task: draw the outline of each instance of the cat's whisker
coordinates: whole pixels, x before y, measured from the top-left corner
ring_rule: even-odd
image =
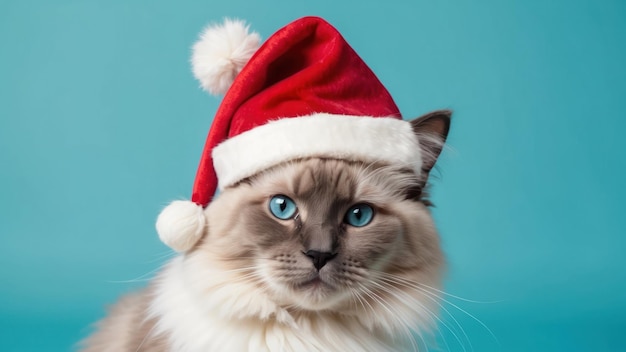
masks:
[[[242,267],[233,269],[221,270],[218,272],[221,274],[226,274],[244,272],[251,272],[256,270],[256,267],[250,266],[246,267]]]
[[[272,261],[276,261],[277,259],[273,257],[251,256],[247,256],[225,257],[216,255],[215,258],[221,262],[237,262],[258,261],[265,260]]]
[[[431,324],[436,327],[448,351],[450,351],[450,348],[444,336],[441,332],[436,323],[435,320],[445,328],[450,331],[464,351],[466,351],[464,343],[461,340],[456,333],[455,329],[452,328],[435,313],[433,312],[426,306],[418,300],[411,300],[411,302],[406,302],[398,296],[392,288],[394,288],[391,284],[399,284],[383,277],[377,277],[377,279],[384,281],[380,282],[373,282],[373,284],[378,285],[382,284],[387,285],[383,289],[400,299],[407,307],[411,307],[411,304],[415,304],[422,308],[431,320]],[[453,320],[455,324],[461,331],[461,332],[473,352],[473,347],[469,338],[465,331],[456,318],[442,305],[438,301],[438,300],[427,295],[425,297],[443,309]],[[406,293],[402,293],[410,298]],[[406,286],[405,284],[400,283],[401,285]]]
[[[216,272],[221,276],[223,276],[223,279],[217,281],[210,286],[214,287],[228,287],[229,285],[241,283],[252,284],[257,284],[262,282],[262,276],[258,273],[254,267],[245,267],[241,268],[226,270]],[[246,273],[243,275],[237,275],[233,276],[230,274],[238,274],[241,273]]]
[[[465,339],[469,343],[471,351],[474,349],[470,340],[465,331],[459,322],[449,310],[439,302],[442,298],[438,296],[432,296],[425,292],[421,290],[417,290],[425,295],[424,297],[434,303],[450,316],[454,322],[456,327],[457,325]],[[416,289],[406,283],[391,279],[384,276],[379,276],[378,279],[383,283],[393,289],[393,284],[400,285],[409,288]],[[446,328],[456,337],[455,331],[443,321],[435,314],[431,311],[424,305],[420,301],[414,302],[430,313],[430,315],[434,317]],[[457,341],[462,345],[463,345],[458,337],[457,336]],[[391,289],[389,293],[393,293]]]
[[[390,273],[377,272],[391,278],[393,278],[404,281],[411,284],[420,286],[421,287],[438,293],[446,296],[470,303],[485,304],[492,304],[505,302],[501,300],[495,301],[483,301],[473,300],[461,297],[457,295],[454,295],[444,291],[428,285],[420,282],[416,282]]]
[[[122,284],[131,283],[144,282],[149,281],[153,279],[153,274],[161,270],[158,268],[156,268],[133,279],[125,280],[109,280],[106,282],[111,283]]]
[[[380,316],[378,315],[376,311],[371,305],[365,298],[361,297],[359,293],[352,289],[350,291],[361,303],[365,311],[365,305],[363,304],[366,304],[369,308],[373,317],[377,319],[375,320],[380,320]]]
[[[121,284],[141,283],[145,282],[149,282],[153,279],[151,278],[146,278],[142,279],[138,279],[122,280],[111,280],[107,281],[108,283]]]
[[[417,344],[415,340],[414,335],[411,331],[411,328],[418,335],[426,347],[426,343],[416,327],[413,327],[411,323],[406,321],[402,315],[395,311],[395,309],[390,305],[381,297],[373,291],[362,284],[359,285],[363,292],[365,294],[385,309],[389,313],[391,317],[399,318],[403,324],[401,324],[403,333],[409,341],[414,351],[418,351]]]
[[[499,343],[498,339],[489,327],[483,322],[475,316],[468,312],[464,309],[460,307],[456,304],[444,298],[440,297],[439,297],[435,294],[424,289],[419,287],[415,287],[415,289],[418,289],[427,294],[433,297],[437,297],[445,303],[450,305],[466,315],[479,324],[486,330],[497,343]]]
[[[249,282],[250,279],[262,279],[262,277],[259,273],[255,272],[250,272],[246,274],[233,278],[228,278],[229,280],[224,284],[228,284],[242,282]]]
[[[394,289],[392,291],[393,286],[388,283],[384,282],[380,282],[380,283],[373,279],[372,284],[378,287],[385,292],[395,297],[407,308],[411,308],[413,304],[418,306],[425,311],[423,312],[415,312],[419,314],[425,312],[430,321],[430,325],[434,327],[439,331],[437,327],[436,321],[438,322],[448,330],[450,331],[464,351],[466,351],[465,347],[463,343],[453,329],[447,324],[442,320],[437,315],[421,302],[418,300],[412,299],[412,297],[401,291],[397,294]],[[444,343],[449,351],[450,348],[445,338],[440,332]],[[460,325],[459,326],[466,338],[467,336]],[[406,297],[400,296],[400,293],[405,294]],[[410,298],[410,302],[405,299]],[[437,304],[439,302],[433,301]]]
[[[429,296],[435,299],[440,300],[450,305],[466,315],[475,321],[483,327],[492,337],[495,341],[499,343],[498,339],[489,327],[479,319],[473,315],[449,300],[442,297],[437,294],[438,293],[446,294],[445,292],[434,288],[422,283],[412,281],[392,274],[380,273],[380,274],[388,276],[388,280],[396,280],[396,284],[403,284],[407,287],[409,287],[424,293]],[[454,295],[447,294],[446,295],[466,301],[470,301]],[[428,291],[432,289],[434,292]],[[477,302],[480,303],[487,303],[485,302]],[[453,314],[447,313],[451,316]],[[440,304],[442,308],[443,306]]]
[[[363,311],[367,313],[367,309],[364,303],[362,298],[352,289],[349,289],[348,291],[353,302],[358,309],[359,303]]]
[[[167,259],[170,259],[174,257],[179,254],[177,252],[170,250],[168,250],[155,255],[156,257],[147,261],[147,263],[163,262]]]
[[[152,280],[155,273],[161,270],[158,267],[144,274],[140,275],[133,279],[125,280],[110,280],[106,282],[112,283],[119,284],[124,284],[140,282],[146,282]],[[177,255],[177,253],[171,250],[167,250],[155,255],[158,257],[151,259],[146,263],[163,262],[167,260],[165,259],[170,259]]]

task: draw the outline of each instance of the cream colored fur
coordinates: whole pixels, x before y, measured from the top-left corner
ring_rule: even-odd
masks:
[[[382,165],[355,163],[314,158],[280,165],[232,188],[227,189],[204,210],[207,221],[206,233],[196,247],[170,261],[146,291],[122,300],[99,326],[99,330],[85,342],[86,351],[147,351],[151,352],[172,351],[188,352],[229,351],[392,351],[422,350],[425,345],[422,335],[434,326],[438,298],[436,292],[443,263],[437,235],[429,211],[419,200],[403,198],[403,190],[418,179],[412,172]],[[326,265],[319,273],[321,277],[335,283],[333,289],[309,288],[301,289],[286,283],[278,262],[287,253],[293,253],[293,264],[289,264],[288,272],[309,274],[313,270],[308,258],[300,254],[299,240],[288,235],[300,228],[290,221],[278,224],[267,214],[266,199],[279,191],[293,198],[299,204],[303,227],[316,225],[310,223],[326,205],[339,204],[333,198],[345,198],[347,203],[364,202],[375,204],[380,210],[370,226],[375,230],[349,229],[343,232],[342,247],[347,256]],[[270,228],[285,229],[284,238],[262,245],[258,244],[274,235],[255,233],[252,228],[260,221]],[[374,259],[359,257],[362,249],[376,249]],[[341,273],[343,269],[353,271],[347,276]]]

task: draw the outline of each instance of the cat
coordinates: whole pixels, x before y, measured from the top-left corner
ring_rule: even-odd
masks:
[[[245,351],[393,351],[420,350],[425,346],[423,334],[435,326],[441,277],[445,263],[425,191],[429,174],[443,147],[449,130],[451,111],[440,110],[409,122],[419,143],[423,162],[421,174],[382,162],[367,163],[356,161],[318,157],[310,157],[281,163],[223,190],[204,211],[208,220],[204,235],[193,249],[170,260],[147,288],[124,297],[110,309],[109,315],[97,324],[97,331],[81,344],[84,352]]]

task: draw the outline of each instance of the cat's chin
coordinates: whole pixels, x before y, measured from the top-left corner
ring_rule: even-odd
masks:
[[[333,310],[342,303],[344,296],[340,289],[319,277],[317,277],[295,284],[289,289],[290,293],[288,295],[289,305],[294,306],[300,309],[312,311]]]
[[[316,288],[312,289],[304,290],[297,293],[294,298],[297,297],[292,304],[294,306],[298,309],[302,310],[311,311],[320,311],[335,310],[339,305],[340,300],[334,295],[325,294],[321,294],[319,289]]]
[[[331,297],[336,293],[337,289],[325,281],[318,277],[314,278],[295,285],[293,290],[305,296],[312,298],[313,300],[324,299]]]
[[[323,280],[318,276],[308,280],[307,280],[303,282],[296,285],[297,288],[304,290],[312,290],[314,291],[319,290],[323,290],[329,288],[334,289],[334,287],[325,281]]]

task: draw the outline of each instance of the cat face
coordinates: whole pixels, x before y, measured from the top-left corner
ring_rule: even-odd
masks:
[[[440,274],[444,262],[435,228],[422,191],[447,135],[450,119],[450,111],[437,111],[410,122],[421,149],[422,169],[418,176],[411,168],[404,169],[382,163],[368,163],[322,158],[311,158],[293,161],[275,166],[224,190],[205,210],[208,225],[202,240],[186,256],[186,282],[207,309],[216,309],[225,316],[268,318],[273,315],[283,321],[284,313],[291,316],[321,311],[356,317],[365,327],[379,326],[390,332],[432,324],[435,320]]]
[[[386,275],[404,275],[412,271],[435,275],[441,262],[441,253],[428,210],[415,194],[415,189],[421,187],[418,178],[409,170],[400,170],[384,165],[364,164],[337,160],[313,158],[280,165],[224,192],[209,209],[209,237],[201,246],[214,253],[218,245],[227,262],[241,268],[250,268],[246,275],[278,305],[308,310],[324,310],[347,311],[355,308],[354,303],[367,298]]]

